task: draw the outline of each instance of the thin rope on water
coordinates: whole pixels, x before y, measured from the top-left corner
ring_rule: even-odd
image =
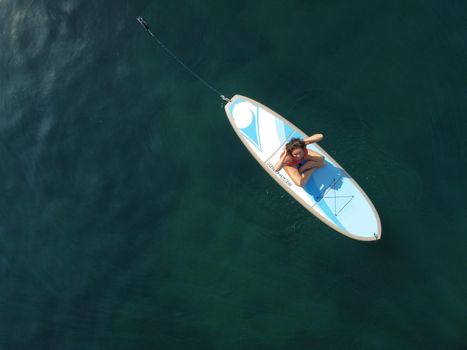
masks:
[[[137,16],[137,20],[143,27],[156,41],[159,46],[170,56],[195,78],[209,89],[217,94],[222,100],[226,102],[230,102],[230,99],[226,97],[217,89],[210,84],[191,69],[175,54],[150,30],[149,26],[141,16]]]

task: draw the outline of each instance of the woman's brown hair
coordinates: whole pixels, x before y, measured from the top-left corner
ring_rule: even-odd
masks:
[[[286,145],[286,152],[290,154],[294,149],[299,148],[305,149],[306,145],[304,141],[298,138],[292,138]]]

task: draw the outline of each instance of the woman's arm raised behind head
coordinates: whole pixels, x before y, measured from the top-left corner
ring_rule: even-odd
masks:
[[[316,142],[320,142],[324,137],[324,135],[320,133],[318,133],[304,139],[305,144],[311,144]]]

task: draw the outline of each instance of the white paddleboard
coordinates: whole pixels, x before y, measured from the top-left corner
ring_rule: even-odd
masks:
[[[284,170],[274,172],[274,166],[283,150],[286,143],[292,138],[296,137],[304,139],[307,135],[280,115],[256,101],[240,95],[236,95],[226,104],[225,109],[230,123],[241,140],[253,156],[272,177],[291,195],[309,211],[326,224],[337,231],[351,238],[365,241],[381,239],[381,223],[376,209],[366,194],[345,170],[316,143],[307,146],[307,148],[321,154],[325,157],[326,165],[313,173],[304,187],[296,186]]]

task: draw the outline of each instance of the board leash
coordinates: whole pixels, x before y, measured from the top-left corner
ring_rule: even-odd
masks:
[[[136,19],[142,26],[151,36],[163,50],[179,64],[188,72],[200,82],[206,86],[209,89],[214,92],[219,96],[221,100],[227,103],[232,101],[224,95],[217,89],[210,84],[191,69],[175,54],[155,35],[151,30],[149,26],[144,19],[140,15]]]

